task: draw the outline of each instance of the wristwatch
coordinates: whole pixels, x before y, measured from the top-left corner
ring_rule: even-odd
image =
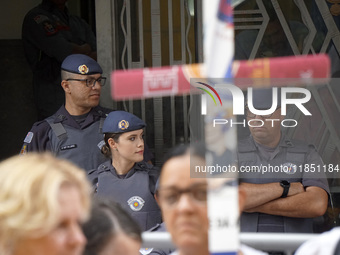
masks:
[[[289,190],[290,186],[290,182],[286,180],[282,180],[280,183],[281,187],[283,187],[283,192],[281,198],[283,198],[287,197]]]

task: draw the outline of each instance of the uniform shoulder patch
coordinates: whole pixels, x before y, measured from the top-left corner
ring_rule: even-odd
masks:
[[[97,144],[97,145],[100,150],[101,150],[104,145],[105,145],[105,141],[103,140],[101,141]]]
[[[38,24],[40,24],[45,21],[50,19],[45,15],[38,14],[40,15],[36,15],[34,18],[34,21]]]
[[[31,143],[32,140],[34,135],[33,132],[28,132],[28,133],[25,138],[24,141],[24,143]]]
[[[53,24],[51,20],[48,16],[39,14],[34,17],[34,20],[37,24],[42,26],[46,34],[47,35],[49,36],[54,34],[57,33],[58,30],[56,28]]]
[[[43,28],[48,36],[53,35],[57,33],[57,29],[55,28],[50,20],[47,20],[42,23]]]

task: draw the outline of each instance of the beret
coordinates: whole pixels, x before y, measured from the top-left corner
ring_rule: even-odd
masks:
[[[102,129],[103,133],[121,133],[128,132],[144,128],[146,126],[145,122],[136,116],[128,112],[124,111],[114,111],[109,113],[104,122],[103,127]]]
[[[63,62],[62,61],[61,69],[68,72],[85,75],[97,74],[98,73],[102,74],[103,73],[102,69],[98,63],[93,59],[90,57],[86,55],[80,54],[72,54],[65,58]]]
[[[265,88],[261,89],[253,89],[253,95],[252,97],[253,101],[253,105],[255,109],[262,110],[266,110],[271,108],[272,107],[273,99],[273,92],[272,88]],[[281,105],[281,95],[280,90],[278,87],[277,98],[277,107],[280,107]]]

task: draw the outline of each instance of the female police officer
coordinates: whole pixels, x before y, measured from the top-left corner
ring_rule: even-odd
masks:
[[[138,223],[143,231],[148,229],[161,222],[161,213],[154,196],[155,185],[159,175],[158,169],[151,165],[143,161],[144,146],[143,133],[143,129],[146,125],[143,121],[131,113],[123,111],[113,111],[107,117],[104,122],[103,127],[104,138],[105,144],[102,148],[102,153],[111,159],[102,164],[95,170],[89,172],[89,177],[93,180],[96,185],[96,191],[99,196],[103,196],[119,203],[125,210],[129,212]]]

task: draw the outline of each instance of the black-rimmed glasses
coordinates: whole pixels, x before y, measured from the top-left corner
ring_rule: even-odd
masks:
[[[159,196],[160,200],[164,202],[168,207],[172,207],[176,205],[180,199],[182,195],[183,194],[188,193],[191,199],[195,202],[199,204],[206,204],[207,198],[207,185],[203,184],[201,185],[195,185],[186,189],[168,188],[160,188],[157,192],[158,197]]]
[[[65,80],[68,81],[76,81],[85,82],[85,84],[88,88],[89,87],[93,88],[95,85],[97,81],[100,86],[104,86],[106,81],[106,77],[100,77],[97,79],[92,78],[88,79],[78,79],[70,78]]]

